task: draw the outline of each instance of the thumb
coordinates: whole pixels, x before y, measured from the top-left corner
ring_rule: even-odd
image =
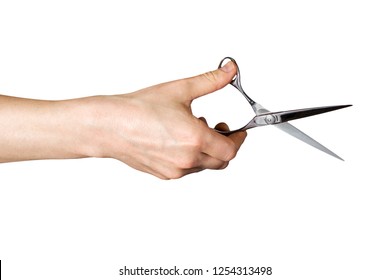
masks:
[[[218,90],[222,88],[231,82],[236,73],[236,64],[230,61],[222,67],[216,70],[207,72],[203,74],[190,78],[185,79],[189,86],[188,96],[192,100],[202,96],[213,92]]]

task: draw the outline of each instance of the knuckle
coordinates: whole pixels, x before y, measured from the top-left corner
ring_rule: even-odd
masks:
[[[183,170],[186,170],[198,167],[200,163],[200,159],[199,155],[201,154],[199,145],[195,145],[186,148],[186,152],[181,157],[177,159],[176,163],[176,167]]]
[[[183,170],[179,169],[173,169],[171,170],[165,175],[167,179],[167,180],[174,179],[178,179],[184,176],[185,174],[185,172]]]
[[[217,76],[215,72],[213,71],[209,71],[201,75],[206,79],[206,80],[212,84],[214,90],[220,89],[219,88],[219,81]]]
[[[185,175],[188,170],[199,167],[201,158],[203,143],[204,145],[204,140],[199,130],[191,129],[184,134],[186,135],[181,135],[181,142],[177,147],[177,153],[171,157],[171,163],[173,167],[169,172],[168,177],[179,178]]]
[[[155,175],[156,177],[162,180],[166,180],[164,181],[170,180],[170,178],[164,175]]]
[[[193,156],[199,154],[204,144],[204,136],[201,131],[202,130],[197,129],[193,129],[190,133],[187,138],[187,149],[189,154]]]
[[[225,161],[229,161],[233,159],[234,159],[237,154],[237,149],[234,143],[232,142],[229,144],[228,145],[226,149],[225,157]]]
[[[183,150],[182,156],[177,159],[176,165],[178,168],[185,169],[190,169],[199,166],[201,150],[201,143],[199,142],[193,142]]]
[[[210,71],[203,73],[203,76],[211,82],[216,82],[218,80],[216,75],[214,71]]]
[[[227,160],[225,163],[224,161],[222,165],[221,165],[219,169],[221,169],[221,170],[226,168],[229,164],[229,163]]]
[[[198,162],[197,158],[193,156],[185,156],[180,159],[179,159],[177,163],[177,167],[181,169],[189,169],[197,166]]]
[[[203,138],[199,133],[195,133],[193,138],[190,144],[190,148],[191,152],[195,153],[199,153],[200,152],[202,147],[204,143],[204,139]]]

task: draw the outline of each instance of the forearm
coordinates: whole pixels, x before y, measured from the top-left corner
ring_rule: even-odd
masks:
[[[79,158],[88,156],[88,136],[84,128],[86,124],[86,117],[88,113],[85,105],[86,101],[82,99],[78,99],[65,101],[46,101],[18,98],[0,95],[0,162],[7,162],[40,159],[54,159]]]

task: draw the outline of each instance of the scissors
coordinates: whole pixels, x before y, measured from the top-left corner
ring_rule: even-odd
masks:
[[[321,151],[338,159],[343,160],[343,159],[333,152],[312,138],[289,123],[287,122],[289,121],[302,118],[324,113],[348,107],[353,105],[346,105],[326,106],[309,108],[293,110],[273,112],[270,111],[249,97],[242,88],[240,71],[236,61],[230,57],[226,57],[220,61],[218,68],[221,68],[225,61],[225,60],[229,60],[236,64],[236,68],[237,70],[236,75],[230,83],[234,87],[243,95],[251,106],[256,115],[252,119],[248,124],[238,129],[230,131],[217,131],[222,134],[229,135],[235,132],[268,125],[273,125],[290,135]]]

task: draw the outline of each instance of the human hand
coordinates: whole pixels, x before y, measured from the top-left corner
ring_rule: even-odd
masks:
[[[194,77],[156,85],[130,94],[106,96],[96,96],[60,101],[51,101],[20,98],[0,95],[0,162],[46,159],[57,159],[91,157],[108,157],[117,159],[141,171],[149,173],[163,179],[179,178],[187,174],[207,169],[223,169],[235,156],[246,136],[246,132],[237,132],[225,137],[208,127],[205,119],[195,117],[191,110],[191,104],[194,99],[215,91],[227,85],[236,73],[235,65],[230,61],[223,68]],[[219,124],[216,128],[220,130],[229,129],[225,124]]]
[[[246,137],[246,132],[239,132],[226,136],[219,134],[213,129],[209,128],[203,118],[196,118],[191,112],[191,104],[194,99],[213,92],[222,88],[230,82],[236,73],[235,63],[230,62],[222,68],[190,78],[165,83],[146,88],[130,94],[92,97],[93,114],[89,121],[91,137],[96,140],[90,156],[115,158],[138,170],[149,173],[163,179],[179,178],[190,173],[196,172],[206,169],[224,169],[235,156]],[[220,130],[228,130],[227,124],[219,124],[216,128]]]

